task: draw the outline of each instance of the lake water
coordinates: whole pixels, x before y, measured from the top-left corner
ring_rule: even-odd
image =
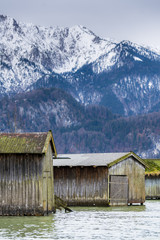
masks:
[[[33,239],[55,239],[68,240],[72,239],[79,240],[90,240],[94,239],[99,240],[103,239],[108,240],[113,239],[115,240],[138,239],[160,240],[160,201],[146,201],[145,205],[141,206],[135,206],[107,208],[72,208],[74,212],[68,213],[58,211],[56,214],[46,217],[0,217],[0,239],[32,240]]]

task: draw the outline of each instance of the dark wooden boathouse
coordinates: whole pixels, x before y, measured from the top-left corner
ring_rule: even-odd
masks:
[[[91,206],[126,205],[136,203],[144,204],[145,200],[145,165],[144,161],[133,152],[129,152],[127,153],[106,153],[84,154],[72,154],[60,155],[53,161],[54,169],[54,190],[56,195],[66,201],[69,206]]]
[[[0,215],[46,215],[53,211],[54,211],[54,200],[53,177],[53,154],[56,158],[57,155],[52,133],[51,131],[43,133],[0,133]]]

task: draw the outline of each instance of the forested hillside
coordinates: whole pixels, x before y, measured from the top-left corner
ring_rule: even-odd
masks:
[[[0,131],[17,132],[21,132],[48,131],[50,128],[53,132],[57,149],[59,153],[102,152],[119,152],[132,150],[141,155],[150,157],[159,156],[160,146],[156,143],[159,142],[160,127],[159,129],[160,116],[160,112],[139,116],[126,118],[116,114],[112,114],[106,107],[94,106],[84,106],[79,103],[69,94],[59,89],[51,88],[49,89],[40,89],[11,97],[13,98],[5,97],[0,100]]]

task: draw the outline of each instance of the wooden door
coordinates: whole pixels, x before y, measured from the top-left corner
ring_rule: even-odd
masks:
[[[110,175],[109,188],[109,195],[110,205],[127,205],[128,203],[128,177],[123,175]]]

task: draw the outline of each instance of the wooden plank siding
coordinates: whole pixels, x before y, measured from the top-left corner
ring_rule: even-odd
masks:
[[[134,159],[133,157],[129,157],[129,158],[116,164],[109,168],[109,175],[124,175],[128,176],[129,192],[128,203],[144,203],[145,201],[145,169],[143,165],[139,162]]]
[[[53,183],[53,174],[50,169],[49,177],[50,179],[48,185],[49,199],[48,210],[43,209],[43,200],[44,196],[42,196],[46,189],[42,187],[43,177],[44,173],[43,168],[43,163],[41,155],[32,154],[26,155],[28,154],[8,154],[6,155],[0,154],[0,166],[1,164],[0,173],[0,215],[44,215],[45,210],[48,212],[53,210],[53,193],[52,189]],[[50,160],[50,165],[52,164]]]
[[[153,175],[155,176],[149,175],[151,176],[145,176],[145,187],[146,199],[160,199],[160,176],[158,175],[159,176]]]
[[[53,159],[52,161],[53,151],[50,143],[47,150],[47,151],[43,158],[43,164],[44,162],[43,169],[43,205],[44,211],[48,214],[50,212],[52,212],[54,204],[54,193],[53,176]]]
[[[146,199],[160,199],[160,159],[144,159],[144,160],[148,166],[148,167],[145,172],[145,185]]]
[[[54,211],[54,200],[53,177],[53,156],[56,158],[57,154],[51,130],[43,133],[0,133],[0,203],[0,215],[12,215],[14,216],[27,215],[31,216],[36,215],[46,215]]]
[[[42,215],[43,210],[42,205],[42,199],[40,199],[41,192],[41,188],[38,187],[38,183],[41,184],[42,180],[42,166],[41,168],[42,163],[40,155],[30,154],[31,155],[23,154],[0,154],[0,167],[1,165],[0,172],[0,215]],[[34,170],[37,169],[38,171]]]
[[[97,168],[91,167],[54,167],[54,193],[59,197],[65,200],[69,206],[91,206],[95,205],[106,206],[108,205],[108,169],[103,167],[95,167]]]

